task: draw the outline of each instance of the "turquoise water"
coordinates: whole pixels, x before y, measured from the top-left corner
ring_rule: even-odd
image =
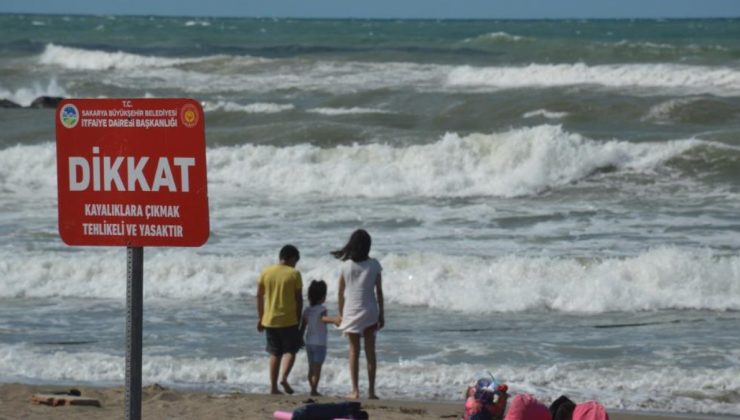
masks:
[[[330,309],[334,307],[338,264],[328,256],[358,226],[374,235],[373,253],[385,267],[388,328],[379,335],[380,394],[454,400],[476,372],[487,368],[518,392],[531,391],[546,400],[567,393],[576,399],[596,398],[613,408],[740,414],[740,315],[740,220],[740,20],[409,21],[111,17],[0,15],[0,97],[27,106],[38,95],[74,97],[194,97],[205,107],[212,233],[208,245],[198,249],[147,249],[145,265],[145,380],[185,387],[262,391],[267,388],[262,337],[253,331],[255,279],[261,267],[273,261],[280,246],[291,241],[301,248],[303,277],[327,279]],[[122,383],[126,252],[117,248],[67,248],[57,236],[54,111],[0,108],[0,381]],[[323,382],[329,394],[347,392],[346,344],[334,333]],[[302,377],[306,362],[300,357],[295,381]],[[55,363],[37,367],[39,356]]]

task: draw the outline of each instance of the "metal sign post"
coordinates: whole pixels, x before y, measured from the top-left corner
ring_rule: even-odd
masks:
[[[125,419],[130,420],[141,420],[142,365],[142,342],[143,320],[143,247],[127,247],[127,304],[126,337],[125,407]]]

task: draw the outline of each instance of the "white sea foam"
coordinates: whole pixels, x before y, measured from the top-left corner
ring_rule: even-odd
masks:
[[[21,259],[1,251],[0,270],[4,278],[0,282],[0,297],[29,297],[74,296],[88,298],[119,298],[125,295],[125,282],[119,281],[126,276],[121,252],[107,250],[100,252],[88,252],[76,253],[73,258],[67,254],[47,253],[39,255],[26,254]],[[146,296],[153,298],[169,298],[194,299],[210,296],[236,296],[246,293],[254,293],[254,282],[261,268],[273,262],[274,256],[248,258],[213,255],[196,257],[188,252],[173,251],[164,253],[154,252],[147,255],[147,281]],[[17,271],[11,275],[12,270],[22,270],[26,273]]]
[[[95,70],[118,69],[139,69],[145,67],[168,67],[176,65],[201,61],[216,58],[214,57],[180,58],[169,58],[153,56],[146,56],[119,51],[113,52],[75,48],[51,44],[47,44],[39,59],[39,63],[47,65],[54,65],[73,70]]]
[[[674,98],[657,104],[651,107],[646,114],[642,118],[643,121],[651,121],[660,124],[669,124],[672,119],[672,114],[678,109],[701,99],[700,97],[689,97],[687,98]]]
[[[647,369],[639,363],[616,367],[591,366],[588,362],[537,366],[495,366],[496,378],[502,378],[510,387],[511,393],[530,392],[545,400],[552,400],[565,393],[575,400],[596,399],[610,408],[725,413],[737,413],[740,405],[735,394],[740,387],[740,368],[719,369],[663,366]],[[123,382],[125,362],[122,356],[90,351],[76,353],[61,351],[47,353],[22,345],[0,345],[0,380],[26,382],[47,381],[116,384]],[[208,387],[225,390],[234,389],[250,392],[266,391],[265,358],[261,356],[238,358],[207,358],[148,355],[143,360],[143,384],[158,383],[167,385]],[[428,361],[413,360],[393,362],[379,362],[378,367],[377,387],[385,394],[403,398],[457,400],[477,371],[492,368],[472,363],[442,364]],[[349,381],[346,358],[330,356],[322,371],[322,389],[331,394],[347,393]],[[305,358],[298,357],[293,372],[305,372],[307,368]],[[298,392],[308,392],[305,383],[294,376],[294,386]],[[46,363],[37,363],[42,358]]]
[[[30,87],[23,87],[15,89],[7,89],[0,85],[0,99],[7,99],[23,106],[29,106],[33,100],[41,96],[49,96],[66,97],[70,95],[68,93],[64,88],[60,86],[54,77],[44,84],[40,82],[36,82]]]
[[[306,111],[310,113],[314,113],[331,116],[340,115],[363,114],[385,114],[391,111],[374,108],[353,107],[349,108],[341,108],[321,107],[319,108],[313,108]]]
[[[519,41],[525,39],[524,37],[516,35],[514,35],[504,32],[500,31],[498,32],[494,32],[483,35],[485,37],[491,39],[501,39],[506,40]]]
[[[613,45],[613,46],[645,50],[654,50],[658,52],[673,50],[686,50],[694,52],[698,52],[710,50],[719,51],[729,51],[729,48],[719,45],[702,45],[693,43],[691,44],[673,44],[657,43],[646,41],[642,42],[634,41],[622,40],[615,43],[606,43],[603,45],[608,46]]]
[[[584,261],[568,258],[530,257],[510,256],[485,260],[474,258],[419,255],[389,256],[382,261],[390,277],[399,280],[386,282],[387,294],[406,305],[427,305],[439,308],[472,312],[546,310],[598,313],[612,311],[654,310],[669,308],[680,308],[730,310],[740,309],[740,257],[717,257],[708,252],[662,248],[648,251],[632,258],[613,258]]]
[[[699,146],[720,147],[713,143],[696,140],[681,140],[651,143],[634,143],[623,141],[594,141],[577,134],[566,132],[560,126],[542,125],[490,134],[473,134],[466,136],[450,133],[433,143],[400,147],[377,143],[326,148],[305,144],[286,147],[248,144],[208,149],[209,191],[214,196],[272,195],[276,191],[299,195],[306,194],[330,197],[385,197],[408,196],[443,197],[494,196],[509,197],[530,195],[585,179],[601,168],[607,168],[618,173],[652,173],[669,160]],[[27,146],[15,146],[0,150],[0,194],[28,195],[33,198],[53,198],[56,188],[56,175],[48,169],[55,166],[53,144]]]
[[[528,38],[522,36],[514,35],[502,31],[498,31],[480,35],[476,37],[472,38],[468,38],[463,41],[467,43],[479,41],[520,41],[528,39]]]
[[[622,40],[615,43],[608,43],[604,45],[615,45],[613,46],[632,48],[645,49],[668,50],[672,50],[678,48],[677,45],[657,43],[651,42],[635,42],[626,40]]]
[[[107,83],[121,87],[138,89],[173,88],[195,93],[208,92],[268,92],[281,89],[324,90],[338,93],[387,88],[410,88],[429,91],[489,90],[573,86],[580,85],[619,89],[634,94],[654,93],[655,89],[680,94],[709,94],[728,96],[740,94],[740,71],[732,67],[690,65],[667,63],[589,65],[582,63],[484,67],[394,62],[385,63],[290,60],[270,60],[238,55],[224,55],[205,57],[169,57],[147,56],[119,51],[115,52],[77,48],[48,44],[39,58],[39,63],[77,70],[125,69],[125,74],[109,79]],[[252,68],[254,64],[272,63],[276,64]],[[245,72],[245,64],[251,69]]]
[[[558,126],[544,125],[492,134],[474,134],[462,137],[456,134],[448,134],[435,143],[402,147],[379,144],[341,146],[330,148],[303,145],[281,148],[271,146],[243,145],[209,151],[209,177],[216,191],[221,188],[249,189],[253,192],[264,194],[279,190],[292,193],[331,196],[369,196],[374,197],[419,196],[454,197],[467,196],[502,196],[507,197],[536,194],[551,188],[569,184],[587,177],[599,169],[607,167],[630,172],[653,171],[667,160],[703,143],[692,140],[639,144],[620,141],[597,142],[564,131]]]
[[[547,119],[560,119],[564,118],[570,114],[566,112],[561,112],[549,111],[545,109],[537,109],[539,110],[529,111],[522,115],[522,118],[531,118],[539,116],[543,117]]]
[[[214,102],[210,101],[204,101],[202,104],[205,112],[221,111],[230,112],[261,113],[278,113],[291,110],[295,108],[295,106],[291,104],[263,103],[253,103],[244,105],[229,101],[218,101]]]
[[[449,87],[484,87],[501,89],[535,87],[551,87],[577,85],[596,85],[612,88],[659,88],[692,93],[710,93],[718,95],[737,95],[740,90],[740,70],[728,67],[714,67],[671,64],[621,64],[589,66],[578,62],[578,64],[534,64],[518,67],[484,67],[460,66],[450,72],[447,81]]]
[[[207,21],[195,20],[190,20],[186,22],[185,22],[184,26],[189,27],[195,26],[206,27],[211,26],[211,23]]]
[[[685,250],[674,248],[658,248],[627,258],[580,259],[512,255],[488,258],[419,253],[404,255],[389,254],[379,258],[384,268],[386,299],[399,304],[475,313],[538,311],[545,310],[592,313],[670,309],[740,310],[740,256],[716,256],[708,251]],[[19,259],[9,250],[0,250],[0,298],[62,297],[122,299],[125,295],[125,257],[120,251],[89,251],[73,253],[26,253]],[[274,261],[274,254],[256,256],[198,255],[181,249],[148,253],[146,298],[202,299],[255,293],[255,281],[262,267]],[[337,262],[331,258],[303,258],[300,267],[306,278],[325,278],[331,290],[336,290]]]
[[[426,91],[490,90],[574,86],[582,85],[613,89],[626,89],[627,94],[651,94],[656,90],[682,94],[712,94],[724,96],[737,95],[740,91],[740,71],[730,67],[689,65],[668,63],[589,65],[581,63],[565,64],[532,64],[524,66],[498,66],[492,67],[458,66],[396,62],[384,63],[316,61],[293,60],[288,63],[282,60],[247,72],[237,65],[237,71],[183,70],[172,66],[196,59],[149,57],[120,52],[116,53],[83,50],[49,45],[42,56],[42,62],[50,62],[69,68],[103,69],[113,67],[137,69],[143,66],[151,67],[128,73],[122,78],[113,79],[109,82],[128,88],[176,88],[191,92],[266,92],[283,89],[322,90],[338,93],[387,88],[416,89]],[[241,63],[247,58],[238,56],[221,56],[219,69],[227,68],[229,63]],[[268,62],[263,59],[249,58],[247,64]]]
[[[304,91],[324,91],[348,93],[389,87],[430,89],[434,90],[445,89],[443,85],[447,74],[453,67],[430,64],[312,61],[299,59],[283,60],[270,60],[239,56],[229,56],[211,68],[204,69],[205,62],[187,69],[168,67],[156,67],[141,69],[133,69],[120,77],[113,78],[108,82],[124,88],[166,88],[181,89],[187,92],[212,94],[216,92],[261,92],[266,93],[281,90],[294,89]],[[252,64],[269,63],[253,68]],[[243,64],[249,67],[246,71]]]
[[[55,148],[52,143],[34,145],[18,145],[0,150],[0,195],[11,194],[21,197],[27,194],[36,194],[39,199],[51,199],[55,197],[56,183],[56,171],[49,168],[56,168],[56,159]]]

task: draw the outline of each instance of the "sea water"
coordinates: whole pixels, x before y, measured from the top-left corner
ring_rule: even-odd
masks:
[[[359,226],[373,234],[373,254],[383,265],[387,325],[378,335],[378,393],[385,397],[455,400],[478,371],[487,369],[516,392],[530,392],[547,401],[565,393],[575,400],[596,399],[613,408],[740,414],[740,20],[408,21],[46,16],[1,15],[0,97],[27,106],[39,95],[78,97],[193,97],[204,105],[206,121],[211,234],[208,244],[199,249],[145,249],[144,382],[217,391],[266,392],[268,380],[264,338],[256,332],[255,279],[286,242],[300,247],[303,279],[325,278],[329,287],[328,308],[334,314],[339,263],[329,256]],[[58,238],[53,110],[0,108],[0,381],[121,385],[124,377],[125,249],[65,246]],[[348,393],[347,342],[334,331],[320,387],[328,394]],[[305,357],[300,353],[292,381],[299,392],[307,392]]]

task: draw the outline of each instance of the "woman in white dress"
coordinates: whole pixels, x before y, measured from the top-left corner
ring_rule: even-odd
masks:
[[[375,345],[375,333],[384,326],[384,303],[382,287],[381,266],[377,260],[369,257],[369,253],[371,245],[371,237],[365,230],[359,229],[353,232],[345,247],[331,253],[337,258],[343,261],[340,274],[338,296],[339,312],[342,321],[339,327],[348,338],[349,342],[349,363],[352,386],[352,392],[346,397],[354,399],[358,399],[360,395],[358,383],[359,356],[360,350],[360,337],[364,338],[365,350],[368,373],[368,397],[373,400],[378,398],[375,392],[376,360]]]

